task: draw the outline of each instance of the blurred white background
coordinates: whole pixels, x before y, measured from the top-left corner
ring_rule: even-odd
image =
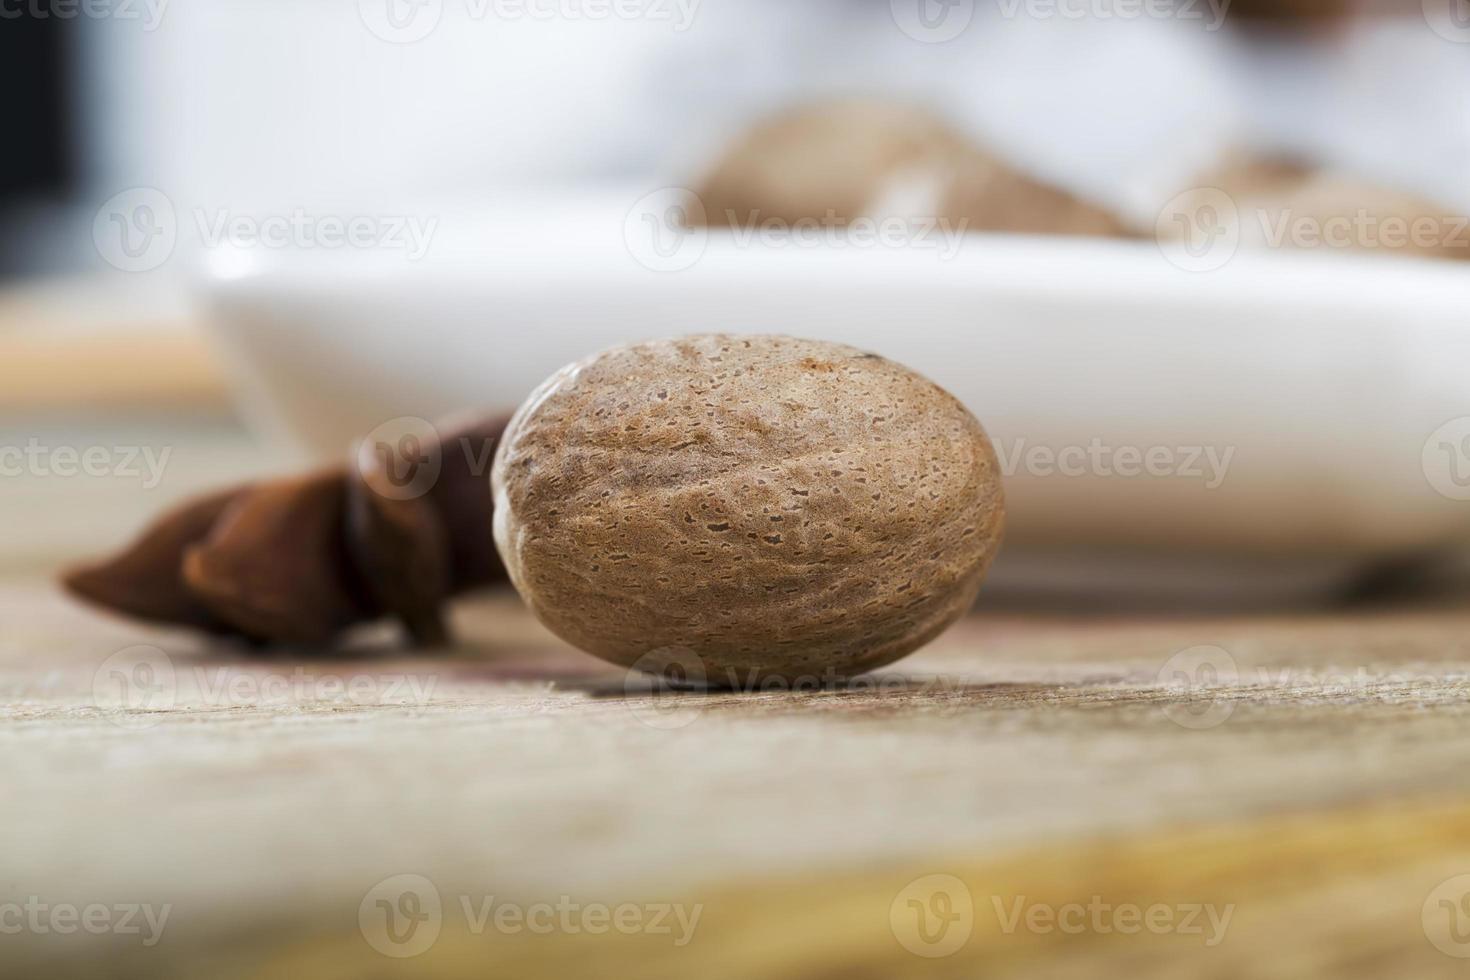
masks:
[[[593,324],[631,336],[647,330],[654,301],[679,331],[751,319],[750,288],[711,259],[680,282],[627,277],[623,217],[648,191],[691,185],[754,123],[793,107],[851,95],[909,104],[942,117],[965,138],[1023,172],[1109,210],[1148,238],[1163,203],[1232,157],[1289,158],[1470,214],[1470,11],[1464,0],[1380,0],[1373,16],[1354,16],[1355,1],[1298,0],[1313,17],[1260,17],[1277,5],[1223,0],[403,0],[102,1],[97,17],[41,2],[24,28],[61,46],[35,73],[57,84],[58,177],[0,187],[0,359],[12,365],[9,423],[29,432],[36,410],[129,399],[208,398],[234,424],[221,376],[249,361],[284,415],[316,422],[326,445],[388,407],[383,391],[404,392],[398,412],[482,399],[475,343],[541,345],[492,396],[514,403],[546,370],[589,349]],[[1266,477],[1299,490],[1341,485],[1331,445],[1310,473],[1278,433],[1288,403],[1315,411],[1321,391],[1377,391],[1392,408],[1398,396],[1378,383],[1396,338],[1422,327],[1437,343],[1403,354],[1404,364],[1459,364],[1439,356],[1449,263],[1426,272],[1412,308],[1394,283],[1341,270],[1310,279],[1238,266],[1188,290],[1156,253],[1144,273],[1087,256],[1064,268],[1050,242],[1026,270],[1002,262],[1011,281],[969,299],[950,293],[952,320],[917,318],[975,338],[972,316],[1007,325],[1048,364],[1065,329],[1086,340],[1105,323],[1095,300],[1126,280],[1145,298],[1113,305],[1114,335],[1176,337],[1183,322],[1202,334],[1185,349],[1208,377],[1222,361],[1207,342],[1239,337],[1239,363],[1272,362],[1271,342],[1300,324],[1317,331],[1293,348],[1309,378],[1266,400],[1226,378],[1214,392],[1243,415],[1218,412],[1160,344],[1134,387],[1160,399],[1131,404],[1095,365],[1112,347],[1070,368],[1095,386],[1096,399],[1040,403],[1030,379],[998,362],[990,382],[944,330],[931,331],[928,370],[957,391],[1012,392],[1033,437],[1046,410],[1093,435],[1110,411],[1120,439],[1147,446],[1155,428],[1194,419],[1203,432],[1220,416],[1221,445],[1251,446]],[[204,264],[304,265],[316,248],[205,249],[206,224],[238,218],[258,224],[302,213],[329,218],[416,216],[433,222],[433,250],[417,269],[471,265],[452,285],[397,284],[404,253],[336,248],[347,285],[296,296],[289,287],[230,319],[234,357],[207,350],[198,282]],[[112,217],[150,218],[149,195],[160,195],[175,216],[177,243],[135,272],[93,236]],[[1104,484],[1079,511],[1075,483],[1053,481],[1052,528],[1085,511],[1135,541],[1140,528],[1100,518],[1101,491],[1116,491],[1117,514],[1157,519],[1133,482]],[[820,259],[753,255],[741,256],[798,290],[782,309],[833,311],[801,278]],[[1394,444],[1395,475],[1422,489],[1419,427]],[[835,260],[823,280],[836,296],[881,280]],[[1359,522],[1352,507],[1307,503],[1330,539]],[[912,276],[893,265],[895,308],[911,309]],[[984,277],[953,266],[943,283],[969,288]],[[1287,294],[1317,303],[1315,317],[1277,301]],[[832,330],[867,343],[853,316]],[[442,332],[438,344],[423,345],[421,319]],[[516,221],[485,219],[491,201]],[[192,345],[150,347],[159,333]]]
[[[793,104],[851,92],[910,100],[942,112],[972,136],[1039,174],[1113,207],[1150,218],[1161,201],[1231,148],[1292,152],[1465,209],[1470,203],[1470,46],[1445,40],[1418,17],[1369,20],[1304,31],[1240,31],[1202,2],[1174,17],[1077,18],[1041,4],[994,2],[936,8],[945,16],[965,17],[963,30],[942,44],[917,40],[900,29],[902,0],[693,0],[634,3],[632,19],[552,0],[420,0],[321,0],[270,5],[220,0],[137,8],[138,17],[76,20],[78,182],[69,219],[43,221],[58,241],[32,252],[56,264],[84,235],[96,207],[121,188],[161,188],[183,211],[194,206],[251,212],[451,200],[514,187],[613,179],[688,182],[721,146],[755,118]],[[383,27],[391,10],[413,27],[407,34]]]

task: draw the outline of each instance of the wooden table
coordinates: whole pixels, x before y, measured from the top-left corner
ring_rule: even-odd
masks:
[[[0,976],[309,976],[742,978],[1463,976],[1470,963],[1470,611],[1397,607],[1281,616],[1086,618],[1045,611],[976,614],[913,658],[858,685],[817,691],[655,694],[553,639],[505,593],[456,610],[465,648],[431,655],[396,652],[372,634],[342,658],[265,659],[96,616],[58,596],[48,579],[59,561],[117,543],[146,515],[187,492],[280,464],[227,422],[187,415],[92,421],[86,435],[73,419],[8,413],[0,435],[58,444],[124,446],[147,439],[175,450],[164,481],[71,481],[34,475],[0,481],[0,810]]]
[[[624,976],[663,977],[1464,975],[1470,905],[1470,712],[1466,612],[1385,612],[1258,619],[1119,621],[979,615],[869,683],[805,693],[663,694],[649,692],[551,638],[506,594],[459,610],[460,629],[475,642],[450,655],[412,657],[366,646],[346,659],[259,659],[95,617],[23,577],[0,589],[0,808],[7,845],[0,866],[0,903],[170,907],[159,934],[58,935],[46,927],[0,936],[0,970],[18,976],[83,974],[100,967],[125,976]],[[597,917],[623,906],[649,931],[624,934]],[[560,903],[569,910],[547,934],[516,926],[515,909],[543,924]]]

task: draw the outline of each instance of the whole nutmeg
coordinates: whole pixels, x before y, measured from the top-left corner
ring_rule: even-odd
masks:
[[[615,348],[564,368],[535,390],[507,426],[493,467],[494,535],[512,582],[540,619],[562,638],[608,661],[657,673],[678,667],[693,682],[723,688],[765,679],[844,678],[889,663],[932,639],[969,608],[1002,537],[1003,503],[996,458],[981,425],[952,395],[902,365],[846,346],[775,336],[702,335]]]
[[[1293,159],[1262,157],[1235,151],[1213,170],[1195,177],[1193,188],[1181,195],[1171,213],[1198,214],[1211,203],[1209,195],[1222,193],[1235,205],[1237,215],[1257,215],[1261,220],[1239,221],[1240,244],[1258,248],[1302,248],[1336,252],[1348,247],[1361,252],[1470,260],[1470,234],[1465,233],[1465,220],[1452,215],[1452,208],[1345,173],[1336,172]],[[1300,229],[1304,220],[1323,234],[1277,234],[1273,229]],[[1347,232],[1367,223],[1383,232]],[[1394,223],[1406,231],[1394,234]]]
[[[939,219],[955,230],[1108,236],[1131,235],[1124,222],[1109,211],[1034,176],[989,149],[976,145],[945,120],[915,106],[856,98],[797,107],[760,122],[734,142],[695,189],[701,206],[691,220],[713,226],[754,227],[773,219],[793,224],[801,220],[842,227],[863,218],[913,217]]]

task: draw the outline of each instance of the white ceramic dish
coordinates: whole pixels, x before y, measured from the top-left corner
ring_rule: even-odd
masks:
[[[226,250],[209,256],[207,290],[216,328],[253,416],[317,455],[340,455],[353,438],[398,415],[432,417],[468,406],[511,407],[561,364],[615,343],[696,331],[777,332],[838,340],[901,360],[952,390],[982,419],[1003,457],[1010,518],[1001,580],[1075,578],[1095,589],[1115,586],[1130,565],[1147,570],[1152,589],[1190,588],[1195,572],[1212,588],[1223,578],[1272,595],[1289,583],[1325,586],[1383,562],[1438,555],[1470,540],[1470,457],[1470,381],[1470,272],[1457,264],[1382,258],[1241,252],[1215,272],[1188,272],[1172,265],[1152,243],[969,235],[952,256],[934,248],[783,244],[714,234],[683,243],[670,272],[646,267],[671,262],[647,251],[622,195],[496,209],[442,221],[426,257],[411,263],[401,251]]]

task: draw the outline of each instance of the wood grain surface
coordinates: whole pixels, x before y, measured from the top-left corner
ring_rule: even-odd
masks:
[[[1276,617],[1114,619],[976,614],[920,653],[861,683],[826,690],[658,694],[554,640],[505,594],[457,610],[465,648],[409,657],[369,633],[344,658],[258,658],[92,616],[32,576],[13,576],[0,597],[0,829],[0,929],[44,904],[39,920],[0,934],[0,975],[569,977],[1190,976],[1463,976],[1470,951],[1470,614],[1457,610],[1386,610]],[[48,916],[57,907],[90,905],[168,914],[159,931],[62,932]]]

